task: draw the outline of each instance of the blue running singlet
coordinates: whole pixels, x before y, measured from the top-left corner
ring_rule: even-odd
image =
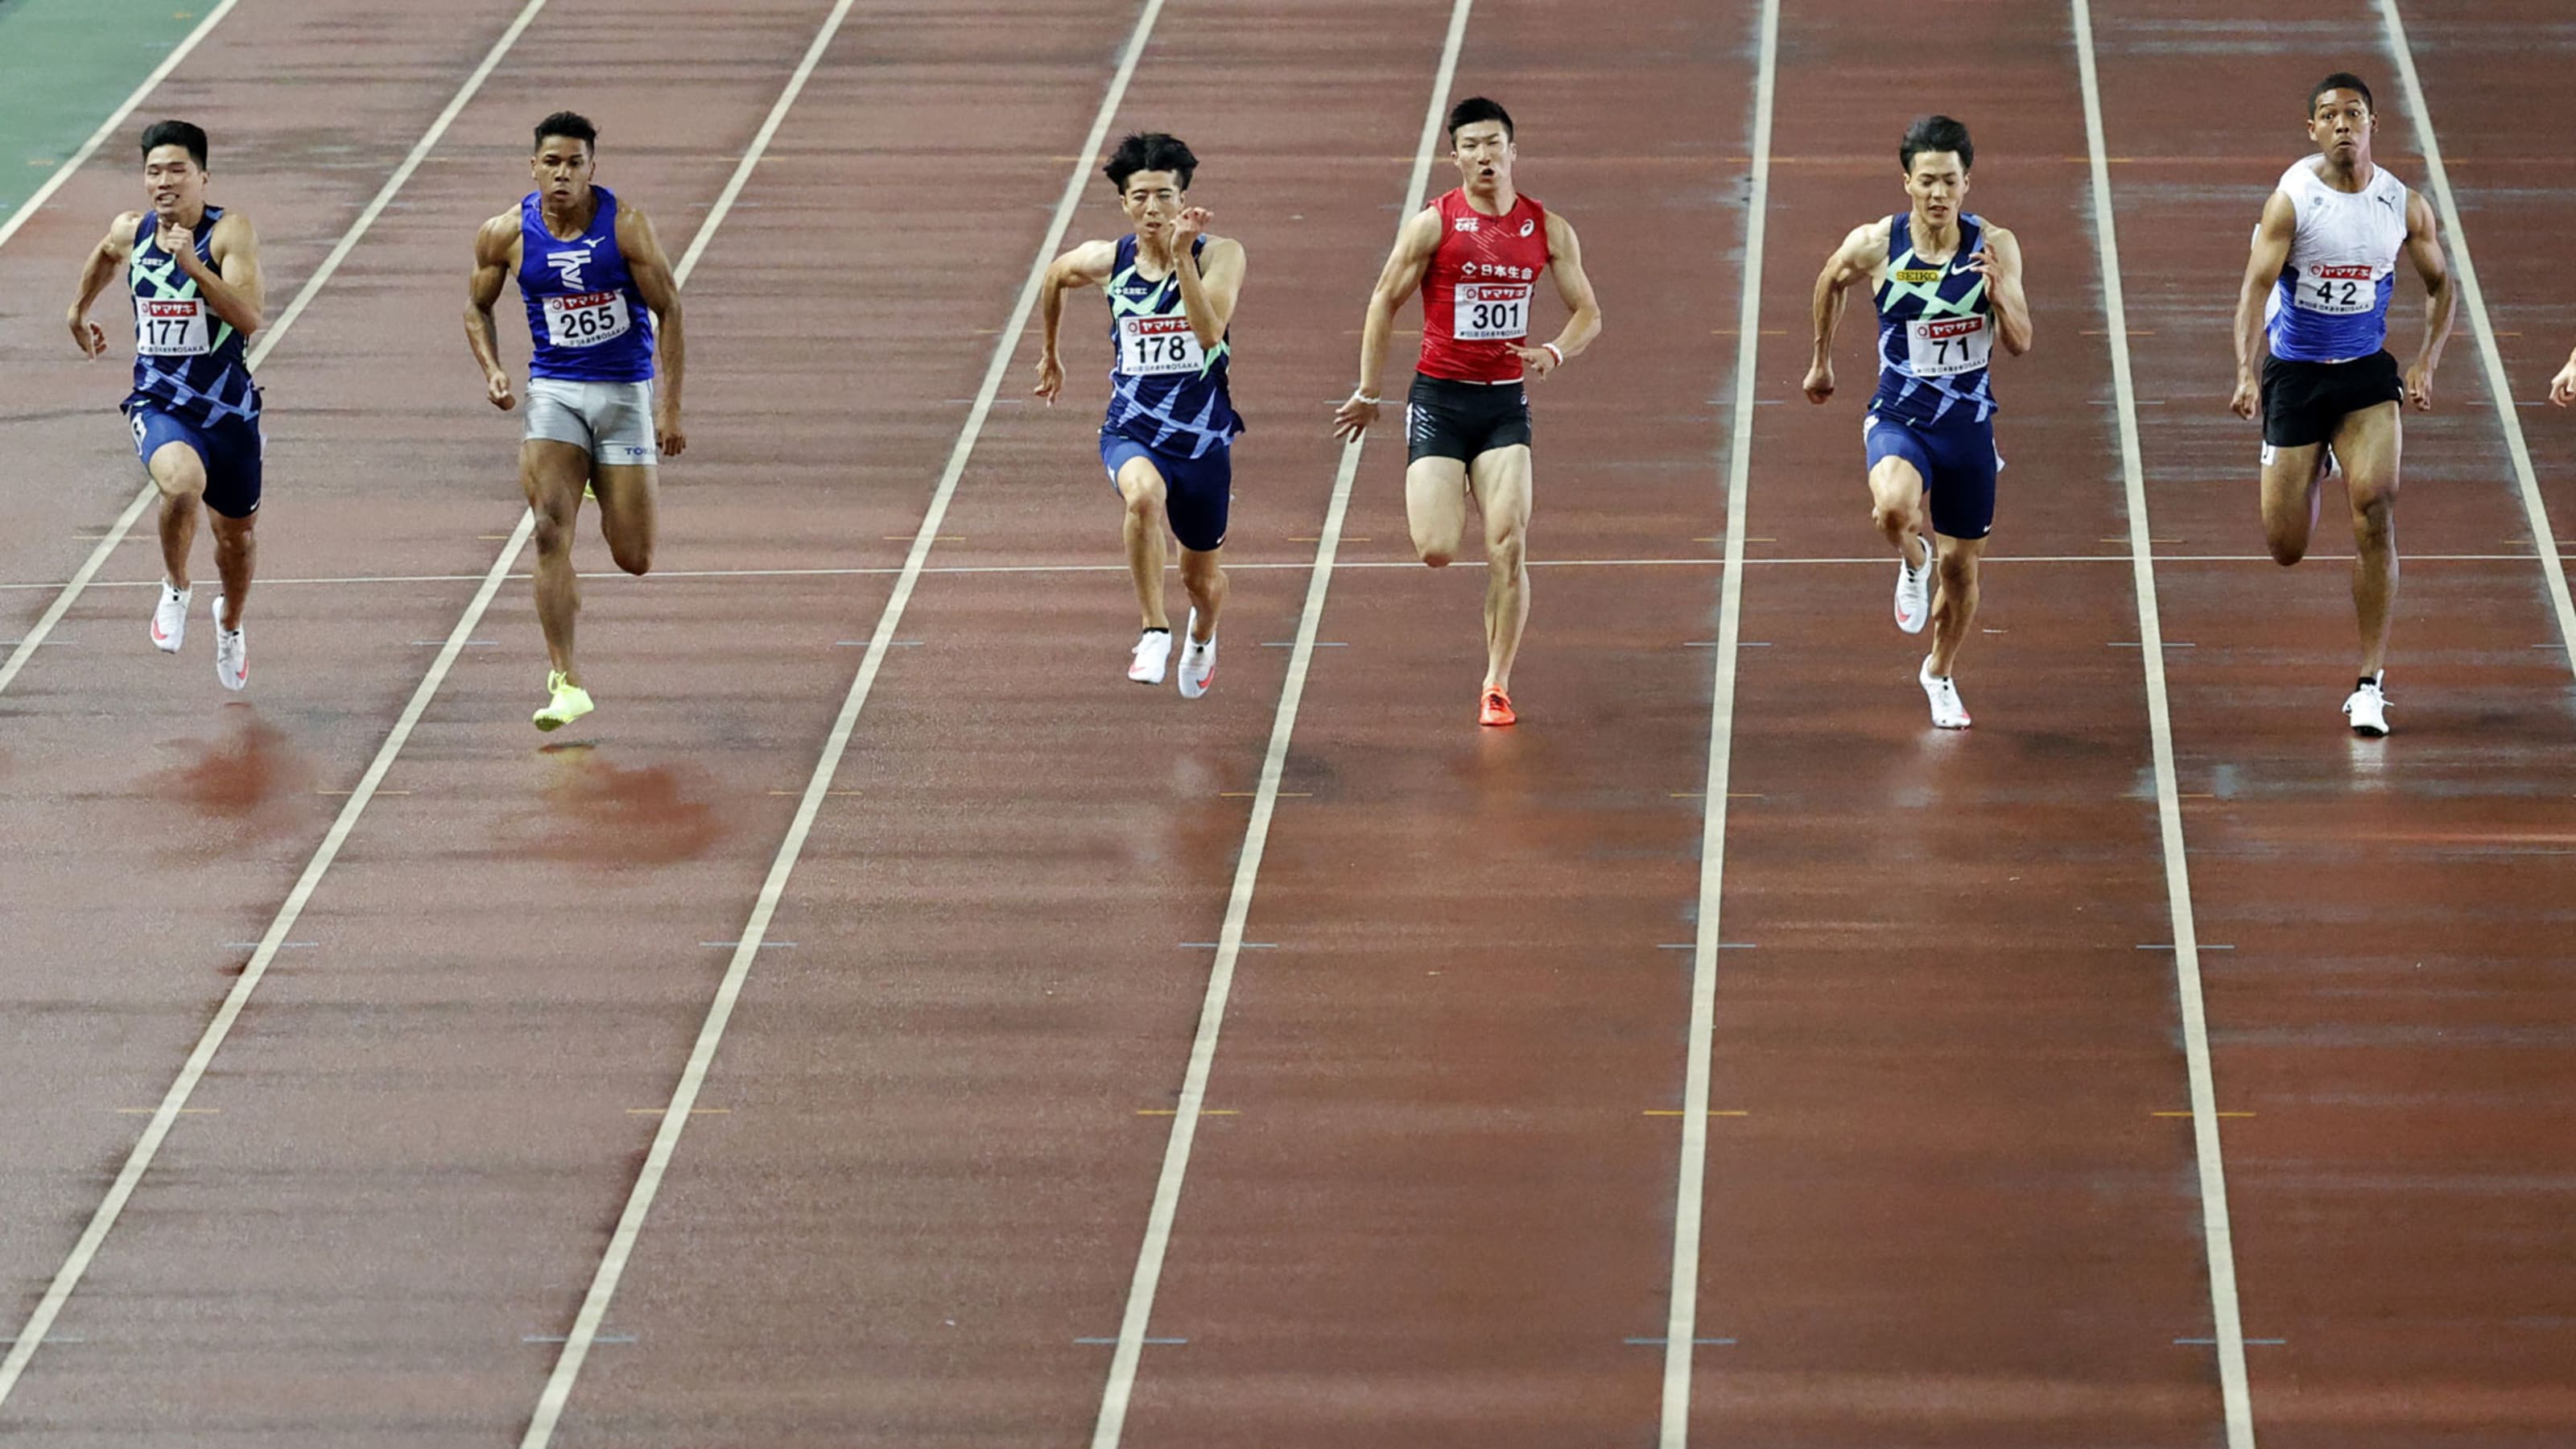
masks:
[[[258,420],[262,403],[247,362],[243,335],[219,317],[199,292],[199,286],[156,241],[160,223],[155,213],[145,212],[134,237],[128,276],[136,307],[136,355],[133,389],[123,405],[128,412],[144,406],[205,426]],[[209,205],[193,231],[195,252],[208,269],[215,270],[210,241],[223,209]]]
[[[1245,427],[1231,405],[1228,383],[1230,340],[1221,340],[1214,349],[1203,349],[1187,318],[1176,273],[1153,281],[1138,275],[1137,239],[1131,234],[1117,243],[1114,271],[1104,288],[1111,310],[1112,392],[1102,430],[1184,458],[1197,459],[1213,448],[1225,448]],[[1204,237],[1193,244],[1194,258],[1204,250]]]
[[[1885,280],[1874,293],[1879,319],[1879,383],[1869,411],[1911,425],[1941,422],[1957,412],[1970,421],[1985,422],[1996,410],[1988,368],[1994,337],[1987,278],[1967,266],[1983,242],[1983,219],[1962,214],[1958,249],[1948,261],[1935,264],[1915,256],[1907,212],[1893,217]]]
[[[569,241],[556,237],[546,228],[541,209],[541,193],[532,192],[521,202],[522,259],[516,278],[525,301],[533,343],[530,377],[569,381],[622,383],[648,381],[654,377],[652,316],[634,282],[616,239],[617,199],[607,188],[593,186],[596,213],[582,235]]]

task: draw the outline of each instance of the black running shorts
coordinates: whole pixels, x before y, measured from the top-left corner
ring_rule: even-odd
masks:
[[[2274,447],[2301,447],[2330,442],[2344,416],[2403,398],[2403,386],[2396,360],[2384,350],[2370,356],[2339,363],[2300,362],[2267,356],[2261,375],[2264,443]]]
[[[1470,462],[1479,454],[1504,447],[1531,443],[1531,426],[1524,382],[1488,383],[1456,381],[1417,373],[1411,386],[1406,410],[1408,463],[1432,456]]]

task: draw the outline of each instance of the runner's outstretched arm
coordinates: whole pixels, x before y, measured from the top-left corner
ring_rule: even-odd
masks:
[[[2405,385],[2407,399],[2420,411],[2430,411],[2431,383],[2454,324],[2457,294],[2438,235],[2438,225],[2432,206],[2410,190],[2407,203],[2408,227],[2406,253],[2427,289],[2425,333],[2415,360],[2406,370]]]
[[[1377,419],[1380,405],[1379,380],[1395,311],[1419,287],[1440,239],[1440,214],[1436,206],[1425,207],[1405,224],[1369,300],[1362,334],[1358,386],[1334,414],[1334,434],[1347,442],[1356,442]]]
[[[621,206],[616,223],[618,245],[641,297],[656,317],[659,360],[654,385],[655,429],[661,454],[675,458],[685,452],[686,440],[681,414],[686,354],[680,287],[648,215],[639,208]]]
[[[478,230],[474,251],[475,264],[469,278],[469,301],[463,317],[469,348],[486,379],[488,401],[506,413],[517,406],[510,379],[500,360],[493,311],[507,278],[510,250],[519,233],[520,220],[514,213],[490,218]]]
[[[1812,295],[1813,355],[1802,391],[1811,403],[1822,404],[1831,399],[1836,387],[1831,355],[1848,288],[1867,279],[1884,262],[1888,246],[1887,223],[1870,223],[1854,229],[1828,258],[1815,284]]]
[[[116,218],[108,233],[84,260],[75,301],[70,307],[67,318],[74,341],[87,359],[102,356],[107,348],[103,331],[87,317],[90,309],[130,258],[130,242],[141,222],[141,213],[129,212]]]
[[[1105,283],[1116,260],[1116,243],[1095,239],[1072,248],[1051,263],[1041,284],[1040,301],[1041,327],[1041,354],[1037,364],[1038,382],[1032,394],[1046,400],[1051,407],[1062,387],[1063,373],[1058,348],[1064,293],[1072,289]]]
[[[2233,330],[2237,363],[2237,381],[2229,406],[2240,418],[2256,419],[2260,409],[2260,371],[2267,344],[2264,339],[2265,302],[2286,268],[2295,234],[2296,211],[2288,196],[2276,190],[2268,199],[2253,238],[2249,261],[2241,283]]]

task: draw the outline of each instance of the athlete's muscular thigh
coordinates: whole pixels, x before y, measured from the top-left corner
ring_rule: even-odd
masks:
[[[1466,519],[1466,464],[1453,458],[1426,457],[1412,462],[1406,470],[1406,506],[1411,535],[1418,557],[1436,566],[1445,564],[1455,557]]]
[[[2314,520],[2325,444],[2266,446],[2260,474],[2260,507],[2267,540],[2280,562],[2291,562],[2306,549]]]
[[[208,485],[204,460],[195,448],[182,441],[166,442],[155,450],[147,464],[147,471],[162,494],[168,497],[201,497]]]
[[[548,439],[532,439],[523,442],[520,461],[523,486],[531,509],[545,516],[566,520],[577,512],[584,487],[590,482],[592,464],[588,450],[577,445]]]
[[[1532,452],[1526,444],[1513,444],[1480,453],[1469,466],[1468,485],[1482,514],[1489,547],[1526,529],[1531,516],[1534,497]]]
[[[619,568],[631,574],[644,574],[650,566],[657,537],[657,469],[649,466],[594,464],[592,479],[600,507],[601,531]]]
[[[1912,461],[1900,456],[1886,456],[1870,468],[1867,479],[1875,511],[1880,514],[1892,514],[1910,521],[1919,516],[1923,508],[1926,482]]]
[[[2347,485],[2352,507],[2356,512],[2377,500],[2393,501],[2399,488],[2402,433],[2400,405],[2392,400],[2344,416],[2334,435],[2334,449]]]

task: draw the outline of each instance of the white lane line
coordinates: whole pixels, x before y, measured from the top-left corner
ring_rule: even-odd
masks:
[[[1120,1442],[1206,1094],[1237,961],[1247,945],[1244,934],[1311,662],[1365,438],[1344,447],[1324,523],[1319,532],[1312,572],[1220,932],[1199,1019],[1131,1282],[1091,1441],[1092,1449],[1116,1449]],[[1397,226],[1424,206],[1428,181],[1474,0],[1455,0]]]
[[[2129,348],[2124,293],[2089,0],[2070,0],[2088,141],[2094,226],[2114,386],[2142,664],[2151,734],[2154,776],[2188,1078],[2205,1250],[2228,1449],[2252,1449],[2255,1442],[2216,1098],[2201,980],[2200,955],[2179,800],[2154,558]]]
[[[1758,373],[1761,298],[1780,15],[1779,0],[1764,0],[1761,12],[1735,367],[1735,390],[1728,466],[1719,631],[1704,792],[1705,802],[1681,1129],[1660,1414],[1660,1449],[1683,1449],[1688,1440],[1705,1196],[1711,1069],[1723,875],[1748,520],[1749,471]]]
[[[548,0],[529,0],[340,240],[282,313],[258,337],[246,355],[247,366],[256,371],[429,154]],[[78,599],[158,493],[149,480],[0,667],[0,691],[5,691],[37,648]]]
[[[655,581],[894,576],[903,573],[901,565],[837,567],[653,570]],[[926,575],[1109,573],[1126,576],[1126,564],[1058,563],[929,566],[920,571]],[[259,578],[260,587],[398,585],[476,581],[480,574]],[[1559,558],[1526,560],[1531,568],[1722,567],[1720,556],[1613,559]],[[1984,555],[1981,564],[2132,564],[2129,555],[2061,556]],[[1745,559],[1744,567],[1884,565],[1884,556],[1860,557],[1778,557]],[[2408,565],[2449,562],[2529,562],[2531,553],[2503,554],[2409,554]],[[2163,555],[2161,562],[2273,564],[2269,555]],[[1421,567],[1416,559],[1340,561],[1341,570],[1415,570]],[[1227,561],[1227,570],[1308,570],[1311,561]],[[631,576],[615,570],[578,572],[579,579],[613,583]],[[157,587],[154,581],[129,580],[93,585],[102,589],[145,589]],[[2306,559],[2321,563],[2350,562],[2351,555],[2311,552]],[[0,591],[55,588],[53,583],[0,583]],[[1448,566],[1456,570],[1487,567],[1482,559],[1459,559]],[[512,581],[524,581],[533,576],[523,571],[512,574]]]
[[[2426,98],[2396,0],[2380,0],[2387,38],[2415,117],[2420,149],[2448,238],[2450,258],[2472,319],[2491,399],[2498,416],[2516,476],[2528,530],[2544,566],[2542,571],[2571,671],[2576,671],[2576,601],[2572,601],[2560,548],[2548,518],[2514,400],[2514,396],[2486,306]]]
[[[1005,328],[998,334],[988,368],[857,671],[723,975],[641,1169],[521,1442],[524,1449],[547,1446],[609,1307],[712,1064],[744,984],[850,740],[937,538],[956,489],[1036,305],[1047,267],[1059,249],[1165,1],[1146,0],[1082,146]],[[833,24],[852,1],[841,0]]]
[[[6,1399],[82,1278],[244,1008],[381,783],[488,610],[533,531],[534,516],[523,510],[517,525],[389,733],[164,1097],[95,1213],[0,1366],[0,1405]],[[757,137],[755,147],[764,146],[853,0],[841,0]],[[727,211],[722,204],[712,210],[674,273],[683,284]],[[532,0],[477,73],[479,83],[546,0]],[[761,152],[753,148],[741,160],[736,179],[758,162]],[[462,106],[462,96],[440,120],[441,130]],[[738,184],[728,184],[727,198],[739,190]]]
[[[4,246],[118,130],[146,98],[187,58],[212,29],[234,9],[239,0],[221,0],[144,79],[69,158],[0,225],[0,246]]]

